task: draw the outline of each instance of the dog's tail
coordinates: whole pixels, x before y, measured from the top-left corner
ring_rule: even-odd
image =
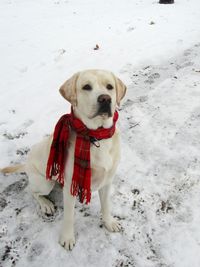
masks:
[[[0,172],[4,174],[12,173],[17,172],[25,172],[25,164],[17,164],[19,165],[9,166],[2,169],[0,169]]]

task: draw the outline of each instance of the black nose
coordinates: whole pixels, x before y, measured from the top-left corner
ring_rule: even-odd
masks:
[[[102,103],[106,104],[110,104],[111,102],[111,97],[110,96],[106,94],[103,94],[99,96],[97,100],[100,104],[104,104]]]

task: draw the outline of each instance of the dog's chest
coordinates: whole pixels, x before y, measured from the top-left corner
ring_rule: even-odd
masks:
[[[100,188],[106,184],[110,183],[113,177],[113,173],[115,168],[118,161],[118,146],[119,146],[118,142],[118,138],[109,138],[111,139],[106,139],[99,142],[100,146],[98,147],[91,145],[91,164],[92,176],[91,178],[92,190],[96,190]]]
[[[90,150],[90,163],[92,176],[91,177],[91,189],[93,190],[97,190],[106,184],[108,184],[112,180],[114,172],[118,163],[119,155],[119,136],[117,132],[113,135],[113,137],[108,139],[104,139],[96,143],[99,145],[98,147],[91,143]],[[74,156],[75,142],[76,136],[74,133],[71,137],[70,143],[70,147],[68,155],[68,166],[73,166],[74,162],[70,160],[73,159],[74,161]],[[69,167],[67,167],[68,172],[66,173],[72,173],[73,169],[73,167],[71,168],[71,172],[69,172]]]
[[[98,142],[99,146],[100,147],[98,147],[93,144],[91,144],[90,154],[91,164],[91,168],[93,169],[97,169],[102,168],[106,171],[109,171],[112,167],[113,162],[112,151],[112,139],[106,139]]]

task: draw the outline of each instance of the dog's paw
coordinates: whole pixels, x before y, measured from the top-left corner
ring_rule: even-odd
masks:
[[[59,242],[62,247],[64,247],[67,251],[72,250],[75,245],[75,238],[73,234],[71,235],[61,235],[59,239]]]
[[[108,220],[106,220],[105,219],[104,224],[108,231],[113,232],[117,232],[121,231],[122,228],[121,225],[116,219],[112,218]]]
[[[39,199],[41,200],[39,202],[41,210],[44,214],[50,215],[53,215],[55,213],[55,209],[54,205],[51,201],[44,197],[43,197]]]

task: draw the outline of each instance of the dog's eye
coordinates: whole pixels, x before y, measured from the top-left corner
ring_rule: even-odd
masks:
[[[91,91],[92,89],[92,87],[88,84],[85,85],[81,88],[84,90]]]
[[[113,88],[114,87],[110,84],[107,84],[106,88],[109,90],[112,90]]]

